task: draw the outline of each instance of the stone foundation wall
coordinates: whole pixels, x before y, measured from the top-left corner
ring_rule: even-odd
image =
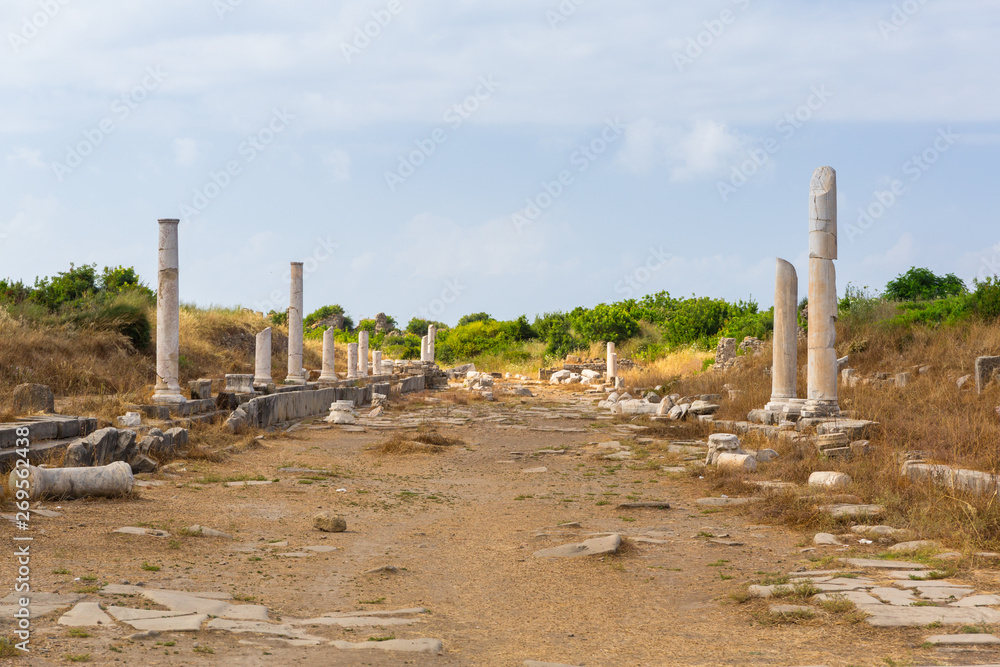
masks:
[[[250,399],[238,407],[226,422],[227,427],[234,431],[249,427],[262,429],[281,423],[327,414],[333,402],[351,400],[357,406],[371,403],[373,392],[389,396],[422,391],[427,387],[424,374],[400,379],[392,383],[393,376],[378,376],[366,379],[369,383],[363,386],[358,386],[363,380],[339,381],[331,384],[348,386],[330,386],[315,389],[305,388],[294,391],[283,391]]]

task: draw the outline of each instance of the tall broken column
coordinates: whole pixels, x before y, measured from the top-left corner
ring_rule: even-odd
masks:
[[[837,199],[836,172],[830,167],[821,167],[814,172],[811,184],[809,211],[810,211],[808,313],[808,387],[806,400],[801,413],[804,418],[839,416],[837,378],[837,360],[835,348],[838,308],[834,262],[837,258]]]
[[[303,262],[291,262],[290,304],[287,314],[289,332],[288,343],[288,367],[286,384],[306,385],[306,379],[303,368]]]
[[[617,374],[617,369],[615,349],[615,343],[610,341],[607,345],[607,378],[610,382]]]
[[[348,368],[347,375],[348,379],[353,379],[358,376],[359,344],[357,343],[348,343]]]
[[[772,391],[770,401],[764,409],[770,412],[783,412],[797,396],[797,321],[798,287],[797,274],[793,265],[785,260],[778,258],[776,262],[776,269],[773,342]],[[798,405],[794,411],[799,412]]]
[[[335,329],[328,328],[324,332],[323,343],[322,371],[318,381],[323,382],[330,382],[338,380],[335,370]]]
[[[373,375],[382,375],[382,352],[379,350],[374,350],[372,353],[372,365]]]
[[[421,344],[420,361],[424,362],[428,361],[429,353],[428,346],[429,336],[426,335],[421,338]]]
[[[253,383],[254,387],[261,386],[267,386],[273,384],[273,380],[271,375],[272,361],[272,329],[269,327],[256,335],[255,373]]]
[[[181,404],[187,401],[181,393],[179,381],[179,279],[178,229],[179,219],[160,219],[158,223],[158,278],[157,301],[156,350],[156,367],[157,379],[154,389],[153,402],[159,404]]]
[[[358,353],[359,357],[358,362],[358,375],[361,377],[368,377],[369,336],[367,329],[359,331],[359,346]]]
[[[433,362],[436,360],[436,341],[437,329],[436,325],[430,325],[428,329],[428,361]]]

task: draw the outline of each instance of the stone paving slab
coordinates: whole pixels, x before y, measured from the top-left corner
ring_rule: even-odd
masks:
[[[929,568],[923,564],[898,561],[860,558],[837,558],[838,562],[844,563],[852,567],[862,568],[885,569],[912,570],[928,570]]]
[[[844,591],[835,593],[822,593],[815,595],[812,599],[820,601],[827,601],[839,599],[845,599],[859,606],[867,604],[878,605],[881,601],[862,591]]]
[[[989,594],[981,594],[969,596],[955,602],[950,603],[949,606],[960,607],[995,606],[1000,606],[1000,596]]]
[[[931,644],[941,646],[969,646],[992,645],[1000,644],[1000,639],[991,634],[958,634],[956,635],[935,635],[928,637],[925,641]]]
[[[1000,611],[988,608],[965,608],[922,606],[916,607],[902,607],[887,605],[859,605],[858,609],[868,614],[867,622],[874,627],[912,627],[925,626],[933,623],[971,625],[982,623],[992,624],[1000,622]]]
[[[870,590],[871,594],[877,597],[884,602],[890,605],[897,606],[909,606],[918,601],[909,590],[901,590],[897,588],[881,587]]]
[[[355,643],[344,641],[332,641],[330,645],[343,650],[378,650],[392,652],[431,653],[437,654],[443,652],[443,644],[440,640],[424,638],[420,639],[396,639],[384,641],[371,641]]]
[[[400,626],[411,625],[420,621],[410,618],[376,617],[354,616],[356,617],[321,617],[291,621],[294,625],[315,625],[334,626],[347,628],[362,627],[377,627]]]
[[[199,631],[203,623],[210,617],[206,614],[189,614],[178,616],[122,621],[138,630],[145,631],[170,632]]]
[[[93,602],[81,602],[68,612],[58,619],[58,625],[74,627],[110,626],[114,623],[111,617],[101,609],[99,603]]]
[[[221,630],[240,633],[252,633],[274,635],[294,639],[324,641],[321,637],[312,636],[301,630],[286,624],[276,624],[258,621],[215,618],[208,623],[207,628],[211,630]]]

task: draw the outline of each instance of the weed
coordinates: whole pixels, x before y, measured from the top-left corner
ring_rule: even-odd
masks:
[[[91,654],[87,653],[85,654],[68,654],[65,656],[68,661],[73,662],[90,662],[92,658],[91,659]]]
[[[67,632],[67,636],[77,638],[85,638],[93,636],[88,632],[82,628],[73,627],[75,628],[70,628]]]
[[[374,605],[383,604],[387,598],[384,597],[381,597],[370,600],[359,600],[358,604],[370,605]]]
[[[144,571],[156,572],[161,570],[161,566],[157,565],[154,565],[144,561],[141,567]]]
[[[855,603],[849,600],[844,595],[831,595],[819,603],[821,608],[828,612],[836,614],[845,614],[856,610],[857,608]]]

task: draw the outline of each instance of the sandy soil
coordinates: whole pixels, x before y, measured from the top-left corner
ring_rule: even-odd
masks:
[[[538,398],[466,405],[456,413],[475,415],[466,426],[440,426],[436,431],[467,443],[436,454],[378,455],[365,449],[388,438],[386,431],[345,432],[315,421],[222,462],[188,461],[175,476],[157,475],[163,485],[143,487],[137,500],[45,503],[63,517],[34,517],[33,587],[40,592],[71,592],[106,583],[230,593],[240,600],[269,606],[272,618],[312,618],[329,612],[425,607],[428,611],[412,626],[355,629],[305,628],[322,638],[364,641],[371,637],[436,638],[444,642],[443,655],[349,652],[326,646],[297,647],[262,635],[204,631],[130,641],[134,630],[123,625],[89,630],[91,637],[74,637],[56,623],[58,612],[34,620],[33,655],[18,664],[68,664],[67,656],[89,655],[92,664],[391,665],[520,665],[526,659],[584,665],[824,665],[972,664],[996,661],[1000,653],[922,648],[928,630],[880,630],[827,615],[796,623],[769,623],[764,602],[739,605],[728,597],[749,580],[813,566],[800,551],[805,536],[780,527],[753,526],[735,509],[702,508],[694,501],[709,492],[697,477],[661,471],[658,459],[620,463],[597,459],[588,443],[621,439],[628,434],[597,415],[582,396],[559,392]],[[533,558],[534,550],[582,540],[591,532],[616,532],[634,538],[622,555],[568,559]],[[312,516],[323,510],[344,515],[349,531],[329,535],[312,528]],[[186,536],[177,531],[195,523],[231,533],[235,540]],[[170,531],[170,538],[114,534],[115,527],[143,525]],[[668,500],[671,510],[625,510],[617,505],[632,500]],[[258,476],[278,482],[263,486],[228,487],[224,480]],[[432,419],[456,414],[454,406],[414,406]],[[301,557],[281,556],[314,545],[336,546],[336,551]],[[0,581],[14,580],[13,557],[0,558]],[[705,534],[727,534],[736,547],[708,541]],[[288,467],[330,471],[332,475],[278,472]],[[394,574],[363,574],[388,564],[400,570]],[[138,600],[118,599],[118,604],[153,607]],[[535,454],[542,449],[567,449],[565,454]],[[91,593],[88,598],[112,603],[115,599]],[[580,528],[555,528],[564,522],[580,522]],[[634,541],[644,536],[664,543]]]

